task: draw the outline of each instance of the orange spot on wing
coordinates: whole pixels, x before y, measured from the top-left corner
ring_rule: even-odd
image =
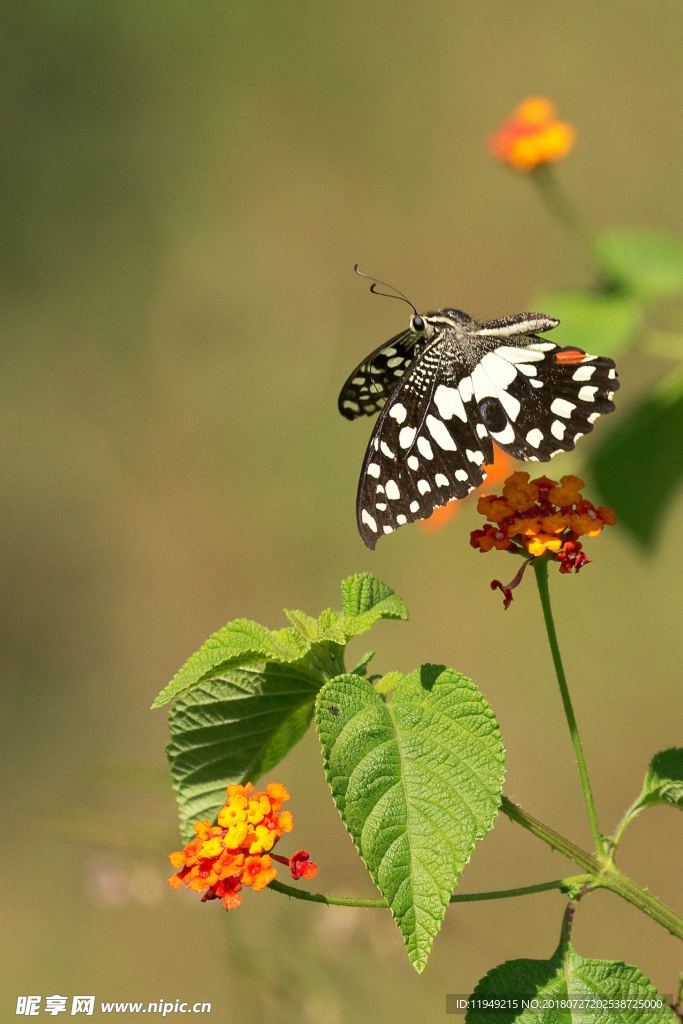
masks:
[[[557,353],[555,357],[556,362],[560,364],[567,364],[571,365],[583,362],[586,353],[579,349],[567,349]]]
[[[458,500],[456,499],[442,506],[436,508],[428,518],[420,521],[419,525],[425,533],[433,534],[441,531],[459,510],[464,499]],[[487,474],[486,484],[490,485],[504,479],[509,475],[514,464],[513,458],[494,444],[494,462],[484,467]]]

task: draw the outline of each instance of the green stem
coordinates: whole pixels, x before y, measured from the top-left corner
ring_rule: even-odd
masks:
[[[584,870],[594,876],[600,872],[601,866],[596,857],[579,847],[570,840],[563,836],[547,825],[534,817],[503,795],[501,805],[501,810],[509,819],[518,824],[544,842],[556,851],[561,853]]]
[[[644,806],[635,801],[623,816],[612,837],[609,838],[609,856],[613,858],[620,843],[626,829],[644,808]]]
[[[603,888],[615,893],[658,923],[677,938],[683,939],[683,919],[614,866],[610,863],[594,882],[594,888]]]
[[[592,889],[603,888],[613,892],[648,916],[676,937],[683,939],[683,919],[617,869],[611,861],[598,862],[598,859],[523,810],[507,798],[502,797],[501,810],[511,820],[520,825],[555,850],[563,854],[591,875],[592,880],[589,884]]]
[[[553,169],[548,164],[540,166],[530,174],[530,179],[537,188],[546,207],[553,216],[576,242],[591,270],[599,276],[601,288],[609,290],[609,282],[605,280],[604,272],[600,262],[594,239],[577,208],[562,188]]]
[[[472,902],[503,899],[534,894],[553,890],[568,891],[591,880],[592,875],[578,875],[537,884],[509,889],[453,895],[449,898],[451,903]],[[272,890],[296,899],[329,905],[370,908],[388,908],[386,899],[363,899],[351,897],[333,896],[320,893],[308,892],[274,880],[268,887]]]
[[[525,811],[503,795],[500,809],[510,820],[518,824],[582,868],[584,874],[518,888],[451,896],[450,903],[484,901],[522,896],[556,889],[565,892],[603,888],[613,892],[648,916],[678,938],[683,939],[683,919],[621,872],[609,861],[600,863],[597,858]],[[275,880],[268,886],[272,890],[299,900],[332,905],[366,908],[386,908],[388,904],[384,899],[366,899],[307,892]]]
[[[572,704],[562,660],[550,602],[548,575],[548,559],[537,557],[534,561],[534,569],[551,653],[577,764],[586,809],[590,824],[596,851],[600,857],[604,850],[604,841],[599,825],[588,771],[578,727]]]

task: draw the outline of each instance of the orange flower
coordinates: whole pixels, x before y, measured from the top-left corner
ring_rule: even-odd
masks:
[[[499,527],[495,527],[490,524],[486,524],[481,530],[473,531],[470,538],[471,545],[484,553],[493,549],[502,550],[508,549],[511,545],[510,540],[505,531]]]
[[[531,480],[527,472],[515,472],[505,480],[502,496],[486,495],[479,498],[478,511],[496,525],[488,521],[482,529],[471,532],[470,544],[482,553],[494,549],[507,550],[525,557],[524,564],[511,583],[506,585],[495,579],[490,586],[503,592],[505,609],[512,601],[512,591],[521,581],[526,567],[533,558],[546,557],[558,562],[562,573],[578,572],[589,560],[583,551],[579,537],[596,537],[606,525],[614,525],[616,518],[613,510],[603,506],[596,507],[582,496],[583,481],[573,476],[563,476],[559,483],[545,476]]]
[[[581,489],[585,486],[584,481],[577,477],[570,475],[566,475],[561,477],[559,485],[552,488],[548,491],[548,499],[555,504],[563,508],[573,505],[578,505],[582,500]]]
[[[268,885],[277,875],[277,870],[272,867],[272,859],[267,854],[261,857],[257,856],[251,856],[246,858],[241,880],[244,885],[251,886],[255,892],[260,891]]]
[[[296,875],[289,859],[268,853],[284,834],[292,831],[294,822],[290,812],[279,810],[290,797],[286,788],[278,783],[268,783],[265,792],[254,792],[254,786],[249,784],[228,786],[225,805],[219,810],[215,826],[205,819],[194,824],[195,837],[183,849],[168,855],[175,872],[167,881],[176,890],[184,884],[191,890],[202,894],[202,902],[220,899],[227,910],[234,909],[241,903],[240,891],[244,885],[258,891],[268,886],[276,876],[277,870],[273,865],[273,858],[289,865],[293,878],[313,877],[317,869],[304,850],[295,855],[297,870]]]
[[[420,521],[419,525],[424,532],[431,534],[436,533],[443,529],[456,514],[466,499],[457,499],[436,508],[428,518]],[[483,467],[487,475],[488,485],[496,483],[505,478],[512,468],[514,461],[506,452],[494,446],[494,462]]]
[[[530,473],[518,471],[510,475],[505,482],[503,488],[503,496],[515,511],[524,512],[532,508],[540,495],[536,483],[530,482]]]
[[[492,495],[484,495],[478,499],[477,507],[477,511],[491,522],[500,523],[513,513],[512,507],[505,501]]]
[[[570,526],[571,517],[564,513],[560,512],[555,512],[541,519],[541,526],[544,532],[551,534],[557,533],[561,533]]]
[[[563,159],[573,147],[575,140],[575,129],[571,124],[557,120],[555,105],[545,97],[530,97],[517,106],[496,132],[489,136],[488,149],[494,157],[514,169],[523,172],[531,171],[544,164]]]

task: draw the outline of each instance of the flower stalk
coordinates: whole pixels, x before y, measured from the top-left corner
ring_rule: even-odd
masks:
[[[600,857],[604,852],[604,838],[599,825],[592,788],[580,734],[569,691],[566,675],[563,664],[550,601],[547,558],[536,558],[534,562],[534,570],[551,654],[579,774],[584,801],[596,851]]]
[[[450,903],[476,902],[511,898],[556,890],[570,892],[591,881],[592,876],[583,874],[515,888],[451,895]],[[269,886],[270,890],[301,900],[335,906],[344,906],[362,908],[385,909],[389,906],[384,898],[360,898],[329,895],[321,893],[304,891],[278,881],[272,881]]]
[[[561,186],[552,167],[545,164],[537,167],[530,176],[530,180],[536,187],[543,203],[550,214],[576,243],[592,272],[597,273],[602,289],[609,290],[605,281],[594,239],[577,208]]]

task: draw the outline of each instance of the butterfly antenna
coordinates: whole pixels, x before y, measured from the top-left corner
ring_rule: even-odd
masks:
[[[370,287],[370,292],[383,297],[399,299],[403,301],[411,307],[415,315],[419,315],[415,306],[407,296],[394,286],[386,282],[381,281],[360,271],[358,263],[354,264],[354,272],[358,275],[373,282]],[[390,289],[396,294],[381,292],[377,290],[377,284]]]

